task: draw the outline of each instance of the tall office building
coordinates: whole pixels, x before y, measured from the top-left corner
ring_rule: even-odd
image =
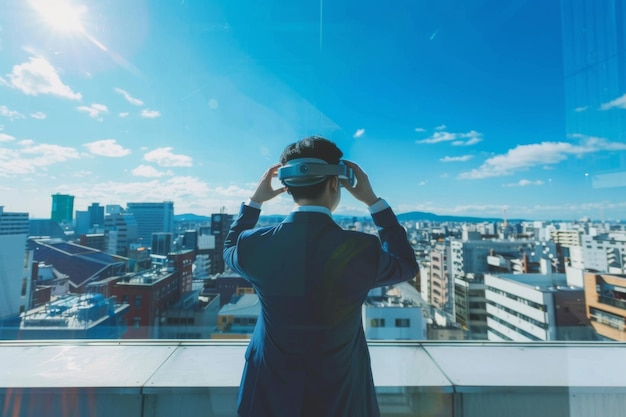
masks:
[[[167,256],[172,250],[172,245],[173,237],[172,233],[152,233],[151,254]]]
[[[215,240],[215,248],[211,254],[211,274],[216,274],[224,272],[225,268],[225,264],[223,258],[223,251],[225,238],[233,221],[233,215],[222,213],[211,214],[211,233]]]
[[[92,205],[88,207],[87,212],[88,210],[89,216],[89,228],[93,228],[97,226],[103,227],[104,221],[104,207],[99,205],[99,203],[92,203]]]
[[[467,333],[467,338],[475,340],[487,340],[487,319],[485,291],[486,289],[483,274],[467,274],[462,278],[455,278],[454,300],[455,304],[455,317],[456,321]]]
[[[134,216],[129,213],[117,213],[106,216],[104,221],[105,237],[106,252],[113,255],[127,256],[130,244],[136,242],[137,238],[137,223]]]
[[[26,251],[26,241],[29,229],[28,218],[28,213],[16,213],[4,212],[4,207],[0,206],[0,320],[17,316],[29,308],[30,262],[31,254]]]
[[[137,223],[137,237],[144,245],[149,246],[152,241],[152,233],[174,233],[174,203],[170,201],[157,203],[145,202],[128,202],[126,211],[133,214]]]
[[[52,195],[52,201],[51,220],[55,221],[59,223],[71,223],[73,220],[73,212],[74,196],[62,194],[57,193],[57,194]]]

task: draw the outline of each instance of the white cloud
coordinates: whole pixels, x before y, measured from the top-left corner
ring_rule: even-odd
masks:
[[[601,110],[608,110],[613,108],[617,108],[626,109],[626,94],[624,94],[624,95],[613,100],[609,102],[602,104],[600,107]]]
[[[83,146],[87,148],[90,153],[101,156],[112,157],[122,157],[127,155],[132,152],[128,149],[124,148],[124,147],[117,143],[116,139],[105,139],[97,141],[84,144]]]
[[[174,154],[171,152],[173,148],[171,147],[165,147],[161,148],[158,148],[149,152],[144,155],[144,158],[146,161],[155,163],[158,165],[166,167],[189,167],[193,165],[192,158],[188,156],[184,155]]]
[[[88,113],[90,117],[95,118],[99,120],[103,120],[102,119],[101,115],[109,112],[107,106],[100,104],[94,103],[89,106],[78,106],[77,109],[79,111]]]
[[[41,120],[46,118],[47,116],[45,113],[41,112],[30,113],[31,118],[37,119]]]
[[[473,158],[473,155],[462,155],[464,156],[460,156],[454,157],[446,156],[440,159],[441,162],[462,162],[467,161]]]
[[[10,119],[11,120],[19,119],[23,119],[26,117],[25,116],[18,112],[14,110],[10,110],[7,106],[2,105],[1,107],[0,105],[0,115],[1,115]]]
[[[566,159],[570,156],[582,156],[586,154],[610,150],[626,150],[626,143],[610,142],[605,139],[580,135],[572,135],[575,137],[581,139],[581,143],[577,145],[565,142],[544,142],[536,144],[520,145],[510,150],[505,154],[497,155],[487,159],[479,168],[459,174],[459,179],[478,179],[508,175],[540,165],[554,165]]]
[[[114,91],[121,95],[130,103],[136,106],[141,106],[145,103],[142,100],[132,97],[129,93],[122,89],[118,88],[114,88]]]
[[[50,94],[56,96],[73,100],[80,100],[83,96],[79,93],[75,92],[67,85],[62,82],[55,68],[45,59],[41,57],[31,57],[28,62],[14,66],[11,73],[7,75],[9,80],[6,84],[18,89],[28,95]]]
[[[426,129],[422,128],[415,128],[414,130],[419,133],[427,132],[426,131]]]
[[[22,148],[16,149],[12,149],[0,148],[0,176],[5,176],[18,175],[36,172],[39,169],[46,169],[48,166],[74,159],[78,159],[80,155],[76,149],[59,145],[43,144],[36,144],[31,140],[22,140],[17,143]]]
[[[353,138],[359,138],[365,133],[365,129],[357,129],[355,133],[353,134]]]
[[[545,184],[544,183],[544,182],[540,180],[532,181],[524,179],[522,179],[516,183],[503,184],[504,187],[523,187],[533,185],[537,185],[537,186]]]
[[[0,142],[5,142],[14,141],[15,139],[16,138],[12,136],[4,133],[0,133]]]
[[[442,131],[435,132],[433,135],[428,138],[416,141],[417,144],[434,144],[444,142],[453,142],[452,144],[456,146],[465,145],[465,146],[472,145],[478,143],[482,141],[482,134],[473,130],[469,132],[465,133],[454,133]]]
[[[215,199],[215,208],[220,207],[215,191],[209,187],[207,183],[197,178],[188,176],[170,177],[166,180],[153,179],[142,181],[105,182],[78,184],[72,186],[72,192],[76,195],[91,201],[175,201],[177,213],[181,204],[188,200],[198,201],[200,198],[203,202]]]
[[[174,174],[170,171],[165,172],[159,171],[155,168],[151,166],[142,164],[137,167],[131,171],[134,176],[156,178],[161,177],[167,175],[172,175]]]
[[[444,124],[440,125],[436,127],[435,126],[435,130],[444,130],[448,127]]]
[[[587,110],[588,110],[589,107],[587,106],[579,106],[581,107],[576,107],[574,110],[574,112],[583,112]]]
[[[141,117],[146,118],[156,118],[160,116],[161,114],[159,111],[155,110],[148,109],[144,109],[141,113]]]
[[[481,140],[483,140],[480,134],[475,135],[477,136],[470,136],[468,140],[464,141],[456,141],[452,142],[453,147],[454,146],[470,146],[478,143],[483,141]]]
[[[124,118],[129,116],[129,113],[127,112],[120,112],[118,116],[121,118]]]

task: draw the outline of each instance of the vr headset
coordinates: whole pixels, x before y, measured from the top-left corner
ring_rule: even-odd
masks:
[[[356,178],[352,169],[341,162],[337,165],[329,164],[324,160],[316,158],[299,158],[288,161],[287,164],[278,169],[278,178],[286,187],[304,187],[318,184],[325,180],[327,176],[336,176],[340,179],[346,180],[353,188],[356,183]]]

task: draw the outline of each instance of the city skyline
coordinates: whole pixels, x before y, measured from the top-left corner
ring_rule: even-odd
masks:
[[[75,195],[74,210],[86,210],[91,203],[110,204],[175,201],[175,214],[233,212],[250,196],[264,169],[276,162],[285,145],[307,135],[320,134],[336,142],[348,158],[362,165],[376,190],[399,213],[422,211],[442,215],[549,220],[625,219],[626,145],[622,127],[626,113],[626,85],[611,81],[595,89],[592,72],[584,85],[572,87],[578,43],[579,18],[556,2],[524,1],[505,3],[489,0],[474,4],[411,2],[384,10],[375,2],[303,3],[296,8],[285,0],[243,7],[239,2],[217,1],[172,3],[69,1],[29,1],[8,3],[0,19],[0,202],[7,212],[29,212],[32,218],[49,218],[53,193]],[[286,214],[294,204],[287,194],[264,206],[264,214]],[[337,214],[367,214],[366,208],[345,193]],[[610,56],[611,32],[597,41]],[[598,12],[599,22],[615,18],[609,8]],[[618,34],[624,23],[618,19],[611,28]],[[624,62],[617,62],[612,70],[623,68]]]

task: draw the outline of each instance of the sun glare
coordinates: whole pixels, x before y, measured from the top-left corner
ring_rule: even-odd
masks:
[[[63,32],[84,32],[84,28],[81,20],[86,11],[85,5],[76,6],[72,4],[67,0],[30,0],[32,6],[39,14],[43,19],[53,30]]]

